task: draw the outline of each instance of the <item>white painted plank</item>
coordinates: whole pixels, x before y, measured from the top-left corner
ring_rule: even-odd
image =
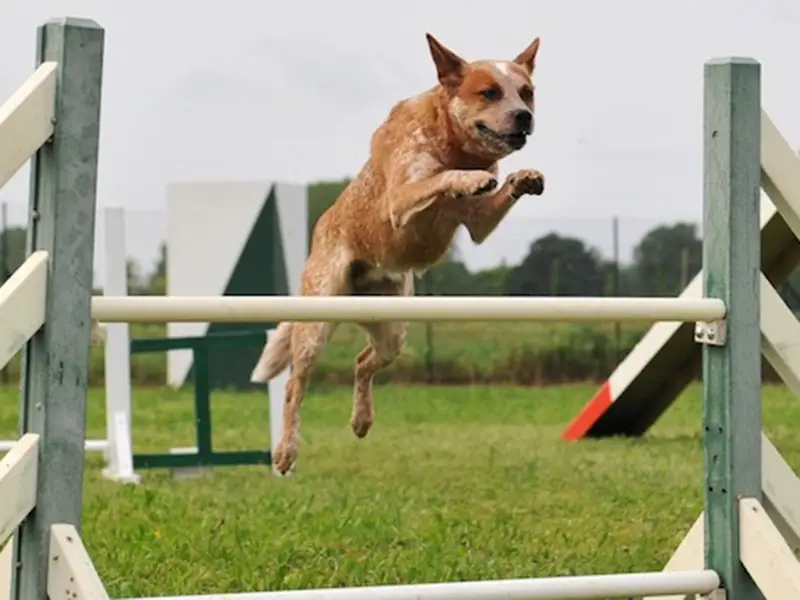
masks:
[[[773,523],[760,503],[752,498],[742,498],[739,503],[740,533],[740,554],[742,562],[752,578],[758,586],[766,600],[797,600],[800,596],[800,564],[780,533]]]
[[[47,281],[47,266],[48,254],[44,251],[36,251],[12,275],[0,289],[0,368],[4,367],[9,361],[41,327],[45,320],[45,296]]]
[[[770,517],[781,532],[786,542],[796,556],[800,555],[800,480],[765,434],[762,431],[762,469],[763,503]]]
[[[0,550],[0,600],[10,600],[11,586],[11,574],[13,562],[13,535]]]
[[[795,395],[800,396],[800,323],[764,275],[760,275],[760,301],[761,339],[762,353],[783,381]]]
[[[56,524],[51,527],[50,554],[47,590],[50,599],[67,598],[74,600],[108,600],[109,597],[75,527],[68,524]]]
[[[56,82],[58,66],[56,62],[44,62],[37,69],[15,93],[0,108],[0,188],[4,185],[47,140],[53,134]]]
[[[800,499],[800,480],[764,433],[762,431],[762,469],[763,505],[768,517],[780,534],[784,542],[795,557],[800,557],[800,515],[797,510]],[[704,568],[704,520],[702,512],[663,569],[669,572]],[[682,600],[684,596],[669,596],[664,600]]]
[[[780,214],[796,237],[800,238],[800,159],[766,113],[762,110],[761,127],[761,154],[762,186],[769,196]]]
[[[0,462],[0,496],[3,500],[0,504],[0,544],[4,543],[36,505],[37,476],[38,466],[38,446],[39,436],[35,434],[26,434],[20,440],[16,446],[6,454]]]

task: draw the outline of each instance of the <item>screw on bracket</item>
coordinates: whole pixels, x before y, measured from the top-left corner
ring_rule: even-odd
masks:
[[[708,322],[697,322],[695,326],[694,338],[695,342],[711,346],[724,346],[726,341],[726,334],[725,319]]]

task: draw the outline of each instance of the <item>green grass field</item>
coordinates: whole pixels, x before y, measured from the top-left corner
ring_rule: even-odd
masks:
[[[434,377],[437,382],[448,384],[500,383],[530,385],[595,381],[603,380],[618,362],[618,357],[626,355],[646,330],[646,326],[636,323],[621,323],[618,348],[613,324],[525,323],[445,323],[434,323],[431,346],[433,350]],[[337,330],[321,359],[314,375],[315,381],[333,385],[350,384],[354,359],[365,343],[364,331],[352,324],[343,324]],[[409,328],[407,346],[391,370],[381,373],[379,379],[407,383],[424,383],[428,382],[427,355],[428,342],[425,324],[413,322]],[[134,383],[139,385],[160,386],[166,382],[166,353],[147,353],[132,355],[131,370]],[[103,346],[92,346],[89,380],[95,385],[101,385],[104,377]],[[162,325],[136,325],[131,327],[131,336],[136,339],[166,336]],[[18,376],[19,360],[15,359],[9,366],[9,375],[12,379]]]
[[[145,471],[142,486],[121,486],[100,479],[101,457],[89,457],[85,488],[83,538],[112,597],[208,593],[630,571],[660,569],[702,508],[701,389],[694,385],[643,440],[604,440],[565,445],[558,438],[565,425],[594,390],[590,387],[515,388],[507,387],[417,387],[381,386],[376,388],[377,424],[366,440],[355,440],[348,427],[350,390],[312,390],[304,407],[303,442],[297,473],[286,480],[272,477],[264,467],[221,468],[197,480],[173,481],[167,472]],[[134,393],[134,436],[136,451],[161,450],[193,443],[190,394],[148,390]],[[217,447],[229,449],[265,445],[268,428],[265,397],[219,393],[213,400]],[[764,427],[793,467],[800,467],[800,404],[784,388],[766,387]],[[16,437],[17,391],[0,391],[0,437]],[[102,391],[90,392],[89,434],[103,436],[104,421]]]

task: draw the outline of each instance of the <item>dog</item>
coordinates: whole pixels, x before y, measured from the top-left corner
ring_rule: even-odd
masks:
[[[433,88],[397,103],[371,137],[370,154],[360,171],[316,223],[301,280],[301,296],[369,295],[414,296],[414,277],[439,261],[449,248],[459,226],[465,226],[473,242],[480,244],[488,237],[521,196],[543,194],[545,177],[537,170],[521,170],[509,175],[498,188],[498,161],[523,148],[534,129],[534,69],[540,42],[538,37],[511,61],[480,60],[468,63],[429,34],[425,34],[439,81]],[[282,475],[293,469],[299,453],[300,409],[312,370],[338,323],[283,323],[279,324],[275,337],[265,346],[251,376],[252,383],[264,383],[291,365],[292,369],[286,388],[283,432],[272,461]],[[355,360],[353,405],[350,423],[357,438],[366,436],[374,421],[372,386],[374,375],[394,362],[405,346],[407,322],[359,323],[367,335],[367,344]]]

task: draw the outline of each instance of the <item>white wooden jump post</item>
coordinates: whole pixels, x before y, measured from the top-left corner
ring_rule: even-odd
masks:
[[[101,450],[105,453],[107,464],[103,471],[104,478],[121,483],[138,483],[140,478],[134,469],[132,417],[132,395],[130,337],[129,321],[104,323],[105,335],[104,351],[106,406],[106,440],[86,440],[86,450]],[[117,298],[128,296],[127,279],[127,258],[125,209],[121,207],[106,207],[103,214],[104,259],[103,263],[104,279],[103,294]],[[282,430],[285,385],[288,374],[288,369],[268,382],[267,387],[269,398],[269,424],[271,449],[273,456]],[[183,469],[177,468],[173,470],[177,479],[188,473],[201,472],[205,469]],[[184,450],[194,454],[198,448],[185,448],[171,448],[173,452]],[[281,475],[273,465],[272,471],[275,476]],[[264,332],[267,338],[272,334],[273,330]],[[0,452],[4,442],[0,441]]]
[[[705,514],[702,564],[688,569],[662,572],[339,589],[175,597],[166,600],[394,599],[444,600],[624,598],[673,594],[682,597],[699,594],[732,600],[800,598],[800,565],[761,503],[761,413],[759,343],[759,259],[758,210],[760,66],[747,58],[712,61],[705,66],[704,241],[705,300],[691,301],[683,299],[567,299],[555,303],[538,299],[468,299],[449,304],[439,299],[251,299],[238,300],[146,298],[96,298],[92,307],[91,278],[103,31],[93,22],[69,20],[40,28],[40,62],[54,61],[56,82],[53,140],[36,153],[31,201],[29,259],[0,293],[0,323],[15,323],[0,333],[0,345],[8,355],[25,344],[22,439],[0,463],[0,542],[15,530],[12,557],[12,600],[40,600],[60,598],[109,598],[79,537],[81,507],[90,316],[108,322],[178,319],[233,319],[240,308],[240,318],[358,321],[388,319],[413,320],[616,320],[632,312],[639,318],[697,321],[697,339],[703,345],[704,381]],[[16,133],[24,138],[28,128],[20,127]]]

